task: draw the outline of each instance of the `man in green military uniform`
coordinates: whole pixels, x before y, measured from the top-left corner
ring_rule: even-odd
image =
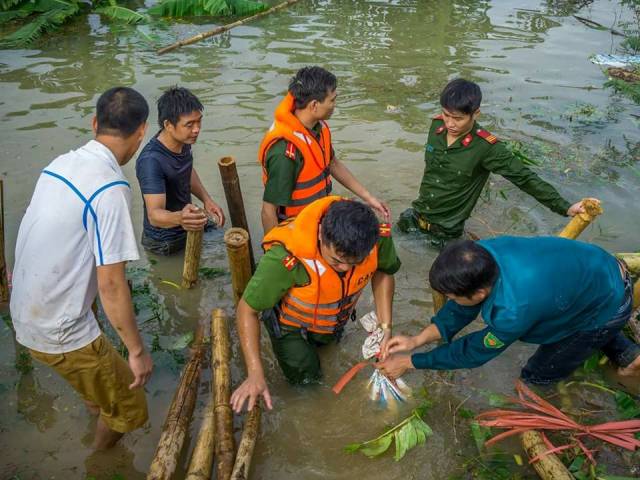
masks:
[[[553,211],[561,215],[573,216],[584,211],[581,201],[572,205],[559,194],[555,188],[541,179],[506,148],[494,135],[483,129],[476,121],[480,113],[482,94],[478,84],[462,79],[456,79],[447,84],[440,97],[442,113],[434,118],[429,133],[425,151],[425,167],[418,198],[400,216],[397,227],[403,232],[416,231],[428,234],[433,245],[441,247],[449,240],[459,237],[463,234],[465,222],[471,214],[491,172],[501,175]]]
[[[293,220],[281,224],[270,231],[262,243],[266,250],[238,305],[237,314],[238,333],[247,370],[247,377],[232,395],[231,404],[236,413],[240,411],[246,400],[250,411],[260,395],[264,397],[266,407],[271,409],[271,399],[260,357],[260,330],[259,311],[269,334],[274,354],[287,380],[293,384],[305,384],[317,382],[322,375],[317,348],[338,341],[348,321],[355,318],[355,305],[367,285],[371,283],[377,318],[384,334],[381,346],[385,346],[391,335],[394,275],[401,266],[391,236],[390,224],[379,224],[371,208],[359,202],[329,196],[311,203]]]

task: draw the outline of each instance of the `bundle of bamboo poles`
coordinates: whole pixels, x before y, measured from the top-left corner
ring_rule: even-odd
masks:
[[[201,365],[205,356],[205,342],[204,327],[201,323],[196,330],[190,359],[184,367],[180,382],[168,411],[157,448],[147,476],[147,480],[164,480],[172,478],[177,466],[178,459],[181,452],[194,408],[198,389]]]

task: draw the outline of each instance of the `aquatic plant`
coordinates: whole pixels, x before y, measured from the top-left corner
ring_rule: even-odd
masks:
[[[149,14],[170,17],[199,16],[209,15],[214,16],[249,15],[265,10],[268,6],[259,1],[249,0],[162,0],[148,10]]]
[[[422,418],[429,406],[425,403],[412,411],[412,414],[374,439],[360,443],[349,444],[345,448],[346,453],[354,453],[359,451],[368,457],[372,458],[380,455],[387,451],[393,441],[395,440],[395,452],[394,459],[397,461],[401,460],[408,451],[418,445],[424,444],[427,438],[433,434],[432,429],[426,424]]]

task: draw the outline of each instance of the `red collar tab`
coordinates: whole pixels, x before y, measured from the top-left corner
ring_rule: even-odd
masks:
[[[389,223],[380,223],[379,228],[379,233],[381,237],[390,237],[391,235],[391,224]]]
[[[435,131],[436,134],[440,134],[447,129],[446,128],[443,124],[443,126],[438,127]]]
[[[472,142],[473,138],[473,137],[470,133],[466,135],[462,141],[462,145],[465,147],[466,147]]]
[[[478,129],[476,132],[477,135],[482,138],[486,141],[491,144],[494,144],[498,142],[498,138],[489,132],[483,129]]]
[[[296,147],[295,146],[292,142],[289,142],[286,147],[285,152],[285,156],[293,160],[295,160]]]
[[[435,120],[443,120],[443,115],[441,114],[437,115],[432,118]]]
[[[289,271],[291,271],[298,263],[298,262],[297,258],[291,255],[287,255],[282,261],[283,266]]]

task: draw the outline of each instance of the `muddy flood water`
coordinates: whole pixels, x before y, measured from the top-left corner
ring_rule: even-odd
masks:
[[[0,49],[0,173],[5,183],[5,227],[8,264],[11,268],[18,227],[41,169],[56,156],[84,143],[91,137],[90,120],[99,93],[120,83],[138,89],[153,104],[165,88],[177,84],[191,89],[205,105],[203,131],[194,149],[195,165],[208,190],[226,208],[217,166],[220,156],[236,157],[255,250],[259,256],[261,173],[256,161],[257,147],[293,72],[306,64],[320,64],[338,76],[338,105],[331,122],[337,155],[372,192],[389,202],[395,218],[415,198],[423,168],[423,150],[430,118],[439,112],[438,94],[448,80],[460,75],[478,82],[484,91],[481,124],[499,137],[520,142],[539,164],[536,171],[572,202],[588,195],[601,198],[605,212],[581,237],[614,252],[637,251],[640,232],[637,204],[640,191],[640,107],[602,86],[607,78],[588,58],[595,53],[616,53],[621,37],[582,24],[573,14],[610,26],[632,15],[617,1],[576,2],[549,1],[303,0],[293,7],[213,39],[159,57],[134,27],[115,27],[92,15],[77,20],[29,49]],[[359,357],[365,331],[350,323],[342,342],[321,352],[325,379],[319,387],[289,387],[274,360],[268,340],[263,331],[263,358],[275,408],[264,415],[251,473],[253,479],[355,479],[537,478],[530,466],[518,466],[511,453],[523,454],[518,442],[502,442],[503,457],[479,457],[468,418],[495,405],[496,395],[513,393],[514,382],[533,347],[518,343],[485,367],[444,373],[416,370],[405,377],[416,397],[395,411],[380,410],[367,398],[366,373],[356,378],[338,398],[330,387]],[[192,291],[178,290],[171,282],[181,283],[182,254],[168,259],[145,254],[129,266],[139,325],[156,367],[146,388],[151,421],[108,453],[91,453],[90,444],[95,426],[77,395],[49,369],[36,365],[30,373],[17,371],[14,339],[6,321],[0,324],[0,479],[144,479],[188,351],[189,337],[198,321],[208,321],[213,307],[223,308],[233,320],[233,296],[221,231],[206,232],[202,263],[211,274]],[[503,234],[542,235],[555,234],[566,222],[502,179],[493,176],[467,227],[483,238]],[[416,333],[434,313],[426,275],[436,253],[419,237],[393,234],[403,266],[396,276],[394,318],[395,332]],[[435,434],[397,463],[389,453],[375,459],[344,453],[344,445],[373,438],[410,413],[426,392],[433,405],[424,418]],[[609,365],[580,370],[569,385],[547,393],[586,423],[620,418],[612,395],[583,382],[619,387]],[[630,477],[640,477],[640,456],[599,445],[600,471]],[[203,374],[189,437],[175,478],[182,478],[203,413],[211,378],[209,368]],[[213,27],[202,20],[196,24],[185,21],[154,30],[161,46]],[[133,214],[138,236],[141,232],[142,202],[132,161],[124,169],[133,189]],[[231,320],[233,386],[243,379],[244,369],[235,328]],[[358,316],[372,309],[370,292],[361,299]],[[235,417],[237,440],[241,434],[242,416]],[[113,342],[117,339],[103,316],[102,322]]]

